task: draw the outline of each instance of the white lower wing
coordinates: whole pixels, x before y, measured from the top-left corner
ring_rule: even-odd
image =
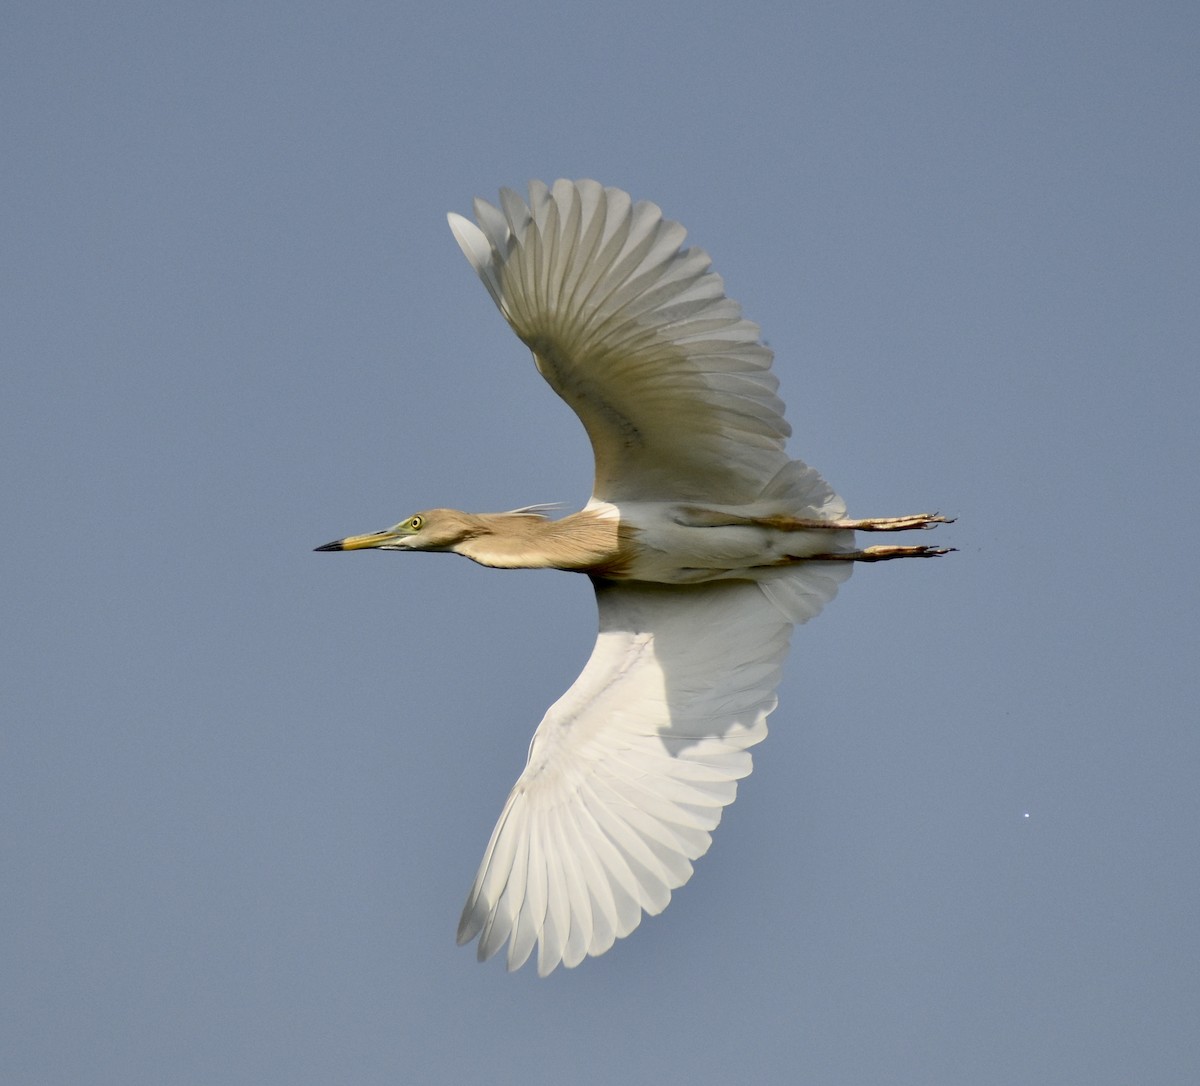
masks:
[[[724,582],[685,587],[597,581],[600,630],[591,658],[572,687],[548,712],[534,735],[527,763],[500,816],[464,910],[458,934],[460,945],[479,935],[479,960],[489,958],[508,941],[507,967],[523,965],[537,943],[539,974],[546,975],[558,965],[575,966],[587,955],[600,955],[639,924],[642,913],[658,914],[692,873],[692,862],[709,848],[711,832],[752,766],[747,748],[764,739],[792,626],[755,583]]]

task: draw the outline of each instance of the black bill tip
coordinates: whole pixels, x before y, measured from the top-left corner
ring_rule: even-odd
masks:
[[[343,540],[336,540],[329,543],[314,548],[314,551],[320,552],[331,551],[338,551],[343,549]]]

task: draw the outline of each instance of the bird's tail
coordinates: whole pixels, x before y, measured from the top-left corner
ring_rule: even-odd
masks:
[[[852,574],[853,562],[825,561],[800,562],[764,571],[758,579],[759,586],[770,601],[793,623],[803,623],[816,616],[835,595],[840,584]],[[759,499],[781,513],[800,519],[832,520],[846,516],[846,505],[818,472],[800,460],[793,460],[786,464],[767,485]],[[854,534],[851,530],[820,530],[818,547],[821,554],[854,550]],[[805,543],[809,543],[817,533],[804,531]]]

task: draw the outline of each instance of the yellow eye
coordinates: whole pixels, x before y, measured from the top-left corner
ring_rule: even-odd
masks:
[[[410,530],[417,531],[423,527],[424,522],[423,517],[415,515],[409,519],[407,526]]]

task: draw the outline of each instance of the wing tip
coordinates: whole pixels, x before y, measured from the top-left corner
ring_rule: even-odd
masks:
[[[447,212],[447,222],[457,242],[468,260],[477,271],[481,272],[491,263],[493,253],[491,245],[483,231],[474,223],[456,212]]]

